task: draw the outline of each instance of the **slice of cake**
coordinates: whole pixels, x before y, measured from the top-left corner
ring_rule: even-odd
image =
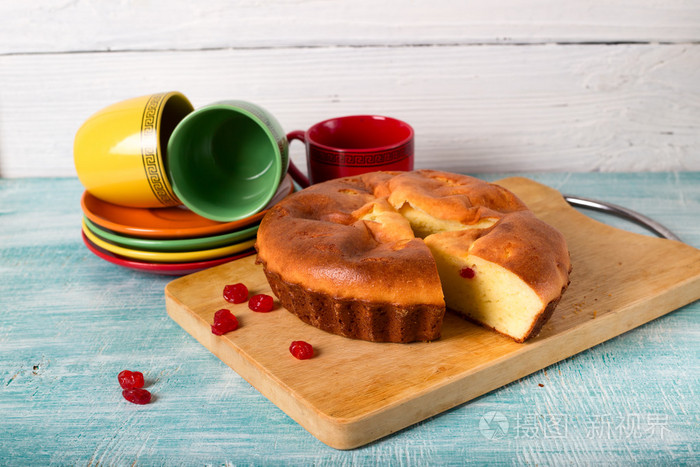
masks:
[[[427,237],[425,241],[432,253],[437,265],[447,306],[464,317],[493,329],[522,343],[536,334],[551,315],[568,283],[569,265],[559,260],[568,256],[560,233],[547,225],[535,220],[529,211],[523,211],[499,221],[501,229],[488,228],[436,233]],[[526,239],[521,241],[516,235],[505,235],[504,230],[512,230]],[[493,247],[494,243],[499,244],[498,248]]]

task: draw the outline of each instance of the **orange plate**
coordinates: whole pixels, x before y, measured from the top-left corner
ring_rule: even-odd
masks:
[[[218,222],[203,217],[183,207],[155,208],[133,208],[121,206],[105,202],[91,195],[87,191],[83,193],[81,200],[82,209],[87,218],[97,225],[112,231],[137,237],[156,238],[185,238],[206,236],[229,232],[245,227],[259,221],[270,207],[280,201],[295,190],[291,177],[287,175],[280,185],[276,194],[268,205],[265,210],[247,218],[230,222]]]

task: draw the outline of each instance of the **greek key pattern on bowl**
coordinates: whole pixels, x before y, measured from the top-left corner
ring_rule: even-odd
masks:
[[[372,153],[352,152],[345,152],[341,153],[328,151],[317,147],[314,147],[310,155],[314,162],[335,166],[362,167],[381,166],[399,162],[409,157],[413,150],[413,142],[408,142],[394,149],[381,152]]]
[[[158,148],[158,132],[156,126],[166,97],[166,93],[158,93],[150,96],[143,113],[141,129],[141,137],[142,159],[144,169],[152,191],[158,200],[165,206],[171,206],[178,205],[179,202],[169,186],[164,170]]]

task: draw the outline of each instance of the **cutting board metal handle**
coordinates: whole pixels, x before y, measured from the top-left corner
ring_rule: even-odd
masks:
[[[571,206],[591,209],[611,214],[634,222],[664,238],[677,241],[682,240],[670,230],[661,224],[635,211],[615,204],[582,197],[567,195],[563,195],[566,200]]]

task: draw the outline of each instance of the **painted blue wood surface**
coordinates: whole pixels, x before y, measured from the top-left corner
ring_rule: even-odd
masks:
[[[699,357],[700,301],[685,307],[619,337],[393,435],[352,451],[336,451],[315,439],[171,321],[165,312],[163,290],[171,278],[120,268],[96,257],[81,244],[79,199],[83,189],[77,179],[0,179],[0,465],[90,464],[143,465],[266,464],[314,465],[385,464],[397,465],[522,464],[554,465],[567,464],[651,463],[668,464],[697,463],[700,450]],[[567,193],[601,199],[632,208],[666,225],[687,243],[700,248],[700,173],[650,173],[628,174],[580,173],[572,174],[531,174],[527,176]],[[116,375],[124,368],[143,371],[155,401],[144,407],[123,401]],[[585,212],[602,221],[644,234],[644,229],[603,214]],[[504,175],[482,176],[492,181]]]

